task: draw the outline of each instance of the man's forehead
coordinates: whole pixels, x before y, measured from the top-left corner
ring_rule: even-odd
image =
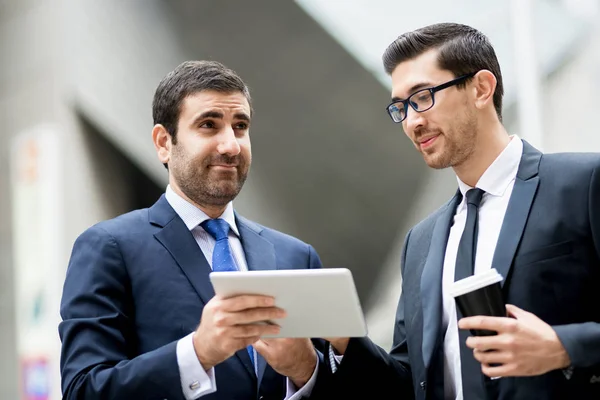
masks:
[[[243,111],[250,114],[250,107],[247,97],[241,92],[223,92],[212,90],[204,90],[189,94],[184,99],[183,104],[184,108],[191,108],[195,110],[199,108],[205,109],[205,110],[221,108],[239,111]]]
[[[452,77],[452,73],[447,70],[443,70],[439,68],[436,61],[429,62],[429,63],[414,59],[402,63],[398,65],[391,75],[392,81],[392,98],[405,98],[416,90],[437,85]]]

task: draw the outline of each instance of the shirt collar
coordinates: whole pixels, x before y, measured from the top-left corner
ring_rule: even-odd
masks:
[[[197,207],[180,196],[168,185],[166,189],[165,196],[170,205],[183,221],[186,226],[190,231],[192,230],[206,220],[210,219],[210,217]],[[220,218],[224,220],[228,223],[235,234],[239,237],[239,232],[235,220],[235,216],[232,202],[229,202]]]
[[[494,196],[502,196],[505,192],[509,185],[516,177],[523,151],[523,141],[516,135],[512,135],[510,141],[506,147],[494,161],[486,170],[477,183],[476,187],[482,189],[487,193]],[[471,187],[463,182],[457,177],[459,188],[463,196]]]

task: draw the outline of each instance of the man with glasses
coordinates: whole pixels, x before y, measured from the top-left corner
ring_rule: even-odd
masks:
[[[447,203],[411,229],[405,239],[402,257],[403,287],[396,315],[393,346],[389,354],[366,338],[330,338],[329,364],[333,374],[317,380],[312,398],[477,399],[600,399],[600,307],[600,228],[600,154],[543,154],[516,135],[509,135],[502,124],[503,79],[493,47],[482,33],[468,26],[448,23],[431,25],[402,35],[385,50],[383,63],[392,80],[392,101],[386,109],[393,122],[399,124],[431,169],[454,168],[459,189]],[[508,317],[500,318],[479,316],[462,319],[448,290],[457,279],[487,271],[493,266],[503,276],[502,289]],[[494,336],[469,337],[470,329],[484,329],[497,332]]]

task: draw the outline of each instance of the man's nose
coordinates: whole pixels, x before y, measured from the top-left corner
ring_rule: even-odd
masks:
[[[219,142],[217,150],[221,154],[226,154],[232,156],[238,155],[241,150],[238,140],[232,127],[225,127],[219,135]]]

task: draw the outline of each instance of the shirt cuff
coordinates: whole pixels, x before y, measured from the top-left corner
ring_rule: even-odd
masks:
[[[181,385],[184,396],[186,400],[194,400],[211,393],[215,392],[217,388],[216,384],[214,368],[212,368],[208,371],[205,371],[198,359],[193,344],[193,332],[177,341],[176,353]]]
[[[301,399],[305,397],[309,397],[315,384],[318,372],[319,366],[319,359],[317,356],[317,362],[313,374],[309,380],[302,388],[298,389],[292,381],[288,378],[286,379],[287,383],[286,396],[284,400],[297,400]]]

